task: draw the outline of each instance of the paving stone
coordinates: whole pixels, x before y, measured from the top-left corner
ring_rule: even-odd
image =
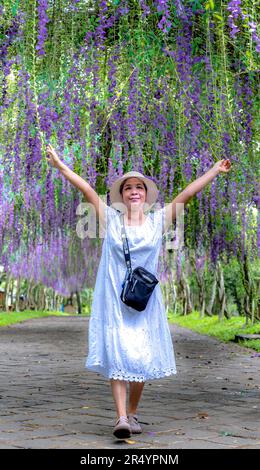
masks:
[[[101,376],[85,369],[84,365],[87,352],[87,337],[88,319],[83,317],[50,317],[42,319],[35,319],[0,329],[0,358],[1,380],[0,403],[0,448],[27,448],[128,449],[181,449],[260,448],[260,433],[259,429],[260,415],[260,389],[259,358],[253,356],[254,352],[235,344],[226,344],[217,340],[174,325],[170,326],[174,342],[178,375],[146,383],[139,409],[139,418],[143,428],[142,435],[133,435],[129,441],[116,441],[112,434],[116,414],[109,381]]]

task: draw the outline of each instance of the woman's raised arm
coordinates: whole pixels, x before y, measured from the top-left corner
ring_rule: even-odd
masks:
[[[89,183],[85,181],[82,177],[78,175],[74,172],[61,161],[58,155],[51,145],[52,144],[47,144],[47,150],[48,157],[45,157],[53,167],[58,169],[70,183],[81,191],[84,195],[87,201],[95,207],[96,213],[100,221],[104,223],[104,218],[106,205]]]
[[[173,201],[165,206],[165,230],[167,230],[170,225],[176,218],[177,208],[177,204],[182,204],[186,205],[190,200],[194,196],[199,192],[207,185],[220,173],[228,173],[231,168],[231,164],[229,159],[222,159],[215,163],[213,167],[200,177],[188,185],[182,192],[177,195]]]

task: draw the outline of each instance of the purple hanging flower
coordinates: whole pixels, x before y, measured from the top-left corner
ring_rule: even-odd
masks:
[[[143,11],[142,16],[142,18],[144,18],[150,14],[151,12],[149,7],[146,3],[145,0],[140,0],[140,5]]]
[[[38,0],[38,43],[36,46],[36,50],[38,51],[38,55],[44,55],[45,53],[44,44],[47,38],[48,34],[46,26],[49,21],[49,18],[46,12],[48,8],[48,0]]]
[[[241,0],[233,0],[228,3],[227,10],[229,11],[233,18],[237,19],[241,14],[242,12],[240,7],[241,3]]]
[[[258,35],[257,34],[256,29],[257,31],[257,26],[255,22],[251,21],[249,21],[248,24],[250,26],[250,30],[249,30],[252,34],[252,39],[256,44],[256,52],[260,52],[260,39]]]
[[[158,0],[156,1],[157,7],[157,11],[160,13],[162,13],[162,17],[158,24],[158,28],[162,30],[163,32],[167,34],[171,28],[172,23],[169,19],[170,17],[170,12],[168,2],[168,0]]]
[[[236,24],[234,20],[238,20],[241,16],[242,20],[248,20],[251,16],[247,14],[244,14],[241,8],[241,0],[232,0],[232,1],[228,3],[227,9],[230,13],[228,16],[228,22],[230,29],[230,36],[234,39],[240,30]],[[256,44],[256,52],[260,52],[260,39],[256,32],[256,26],[255,22],[251,20],[252,21],[248,21],[248,25],[250,28],[249,32],[250,31],[252,35],[252,39]]]

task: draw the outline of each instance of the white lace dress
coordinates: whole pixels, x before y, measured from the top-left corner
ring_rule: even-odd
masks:
[[[120,298],[126,267],[121,237],[120,213],[111,207],[107,206],[106,211],[106,230],[102,248],[102,252],[95,285],[89,327],[89,349],[85,367],[110,379],[142,382],[148,380],[161,378],[176,373],[176,367],[173,346],[161,290],[160,283],[157,284],[148,302],[146,309],[140,312],[124,304]],[[138,266],[142,266],[157,276],[158,262],[162,242],[164,209],[160,209],[153,212],[149,212],[144,223],[139,226],[131,226],[125,225],[131,257],[132,270]]]

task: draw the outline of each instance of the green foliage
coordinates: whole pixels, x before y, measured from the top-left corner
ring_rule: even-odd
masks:
[[[0,327],[8,326],[9,325],[19,323],[29,319],[37,318],[41,318],[51,316],[68,316],[68,314],[60,312],[50,311],[52,312],[32,311],[28,311],[26,310],[22,312],[0,312]]]
[[[233,317],[229,319],[224,318],[220,322],[217,315],[210,317],[204,317],[202,320],[196,311],[188,315],[184,316],[173,315],[170,311],[168,315],[169,321],[190,329],[198,333],[216,337],[222,341],[227,342],[234,340],[236,334],[242,333],[245,334],[256,334],[260,333],[260,322],[246,326],[245,325],[245,318],[241,317]],[[260,351],[260,340],[251,340],[240,343],[244,346]]]
[[[241,342],[243,341],[238,342],[242,345],[248,348],[254,349],[259,352],[260,352],[260,340],[244,340],[246,341]]]

